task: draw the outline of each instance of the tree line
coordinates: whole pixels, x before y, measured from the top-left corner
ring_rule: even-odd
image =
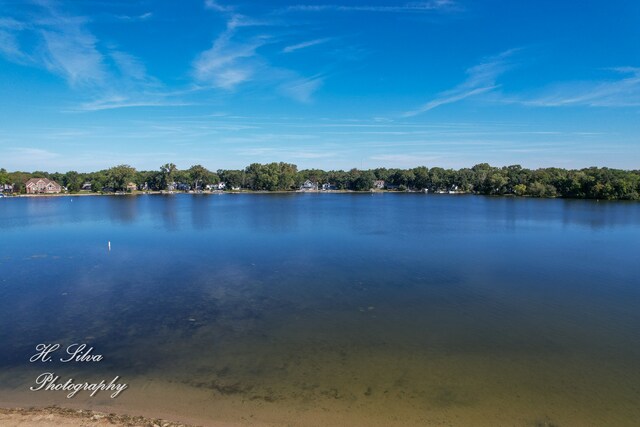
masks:
[[[116,191],[126,191],[129,184],[134,183],[138,189],[160,191],[172,188],[176,183],[183,184],[178,188],[201,189],[223,182],[227,189],[243,189],[257,191],[285,191],[296,190],[307,180],[320,185],[327,184],[339,190],[367,191],[374,187],[375,181],[384,181],[386,186],[398,191],[419,191],[426,190],[430,192],[453,191],[489,195],[514,195],[518,196],[634,200],[640,200],[640,171],[593,167],[576,170],[556,168],[526,169],[518,165],[495,167],[485,163],[457,170],[437,167],[428,168],[423,166],[409,169],[381,168],[366,170],[352,169],[348,171],[311,169],[299,170],[295,164],[276,162],[266,164],[254,163],[241,170],[223,170],[211,171],[201,165],[196,165],[184,170],[178,169],[174,163],[168,163],[153,171],[139,171],[128,165],[120,165],[96,172],[84,173],[73,171],[62,173],[49,173],[44,171],[24,172],[9,172],[0,168],[0,184],[14,184],[14,192],[25,193],[25,182],[34,177],[45,177],[56,181],[72,193],[79,192],[87,182],[93,192]]]

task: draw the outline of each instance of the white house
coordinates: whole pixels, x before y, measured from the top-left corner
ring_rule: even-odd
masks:
[[[300,190],[303,191],[317,191],[318,189],[318,184],[313,182],[309,180],[307,180],[300,186]]]
[[[219,190],[217,191],[225,190],[226,188],[226,183],[222,182],[218,182],[220,183],[212,184],[207,184],[205,188],[210,191],[214,191]]]

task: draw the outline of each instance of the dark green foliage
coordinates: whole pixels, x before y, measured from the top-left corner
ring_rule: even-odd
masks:
[[[106,173],[107,185],[109,187],[116,191],[122,191],[126,190],[128,183],[134,180],[136,173],[136,169],[128,165],[119,165],[109,169]]]
[[[99,192],[105,187],[123,191],[129,182],[134,182],[141,188],[153,190],[164,190],[172,182],[187,184],[193,188],[203,188],[208,184],[224,182],[228,189],[239,188],[261,191],[285,191],[297,189],[304,181],[309,180],[320,185],[327,183],[341,190],[367,191],[373,187],[375,180],[384,180],[387,185],[397,186],[398,190],[459,191],[478,194],[601,199],[610,200],[640,200],[640,171],[592,167],[578,170],[569,170],[557,168],[528,169],[515,165],[498,168],[485,163],[458,170],[451,169],[418,167],[411,169],[396,169],[378,168],[373,170],[327,171],[312,169],[298,171],[295,164],[273,162],[268,164],[253,163],[243,170],[219,170],[215,173],[198,164],[186,170],[178,170],[175,164],[167,163],[155,171],[137,171],[128,165],[122,165],[106,170],[89,173],[70,171],[66,173],[28,172],[10,172],[0,168],[0,184],[13,184],[15,193],[25,192],[25,182],[32,177],[47,177],[58,182],[72,192],[78,191],[86,181],[92,184],[92,191]]]
[[[349,173],[350,177],[350,182],[349,189],[356,191],[368,191],[373,187],[375,176],[372,171],[360,171],[356,169],[352,169]]]
[[[294,189],[297,181],[297,166],[292,164],[281,162],[275,163],[261,164],[256,163],[252,164],[245,169],[246,181],[246,186],[252,190],[261,191],[281,191]]]
[[[83,184],[82,177],[78,172],[74,171],[70,171],[63,175],[62,179],[61,184],[66,187],[69,192],[72,193],[78,192],[81,188]]]

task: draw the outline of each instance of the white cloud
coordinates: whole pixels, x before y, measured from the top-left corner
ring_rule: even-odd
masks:
[[[640,106],[640,68],[626,67],[621,67],[610,70],[616,73],[615,77],[608,80],[560,83],[546,89],[539,94],[527,97],[506,99],[506,102],[513,102],[531,106],[546,107],[580,106],[595,107],[635,107]]]
[[[290,53],[302,49],[314,46],[325,43],[331,40],[330,38],[319,38],[321,39],[316,39],[292,45],[286,47],[281,51],[284,53]]]
[[[141,96],[131,97],[118,95],[114,95],[83,104],[73,111],[97,111],[124,108],[143,107],[162,107],[185,106],[190,104],[177,101],[170,101],[165,99],[160,95],[152,95],[147,97]]]
[[[107,76],[107,71],[102,54],[96,48],[96,38],[79,27],[61,25],[52,30],[45,30],[41,31],[47,51],[43,59],[46,67],[51,71],[64,77],[71,85],[98,84],[104,83]]]
[[[148,75],[145,66],[141,60],[130,54],[117,50],[113,50],[108,53],[113,60],[122,76],[128,79],[143,82],[150,82],[153,80]]]
[[[443,105],[460,101],[471,97],[490,92],[499,87],[496,83],[497,78],[505,72],[509,66],[507,60],[516,50],[508,50],[496,56],[489,58],[483,62],[467,70],[467,78],[465,81],[454,88],[440,93],[432,100],[415,110],[409,111],[403,114],[404,117],[411,117],[428,111]]]
[[[120,21],[131,22],[135,22],[146,21],[152,18],[153,17],[153,13],[151,12],[147,12],[139,15],[120,15],[114,16],[114,18]]]
[[[377,5],[338,5],[334,4],[316,5],[296,5],[290,6],[285,9],[287,11],[313,12],[329,11],[340,12],[389,12],[396,13],[419,12],[454,10],[460,9],[457,3],[452,0],[434,0],[430,1],[407,3],[400,5],[389,6]]]
[[[194,75],[198,81],[211,84],[215,87],[229,90],[233,89],[238,85],[253,78],[256,69],[260,63],[256,58],[256,50],[267,42],[266,38],[260,37],[254,38],[248,41],[237,42],[233,40],[237,25],[235,19],[231,19],[224,33],[215,40],[211,48],[201,53],[193,63]]]
[[[25,29],[26,25],[21,22],[11,18],[0,18],[0,55],[5,56],[8,60],[19,63],[25,63],[31,61],[31,58],[20,48],[19,35]]]
[[[0,28],[0,54],[15,62],[21,63],[27,61],[27,56],[20,49],[19,43],[17,38],[15,34],[9,31],[4,30]]]
[[[248,82],[260,83],[264,86],[271,86],[276,88],[279,93],[296,101],[304,103],[310,102],[313,94],[321,85],[324,80],[320,77],[303,77],[292,70],[272,66],[266,58],[257,51],[262,47],[275,42],[269,35],[247,35],[247,31],[242,31],[243,27],[262,26],[269,23],[257,21],[239,14],[231,14],[228,19],[226,28],[213,42],[211,48],[199,54],[192,64],[194,77],[197,82],[207,87],[231,91]]]
[[[218,3],[217,1],[213,0],[205,0],[205,6],[206,8],[222,12],[230,12],[234,9],[230,6],[225,6]]]
[[[87,19],[79,16],[68,16],[61,13],[50,3],[42,2],[40,6],[40,15],[28,21],[22,21],[12,18],[0,18],[0,51],[7,59],[18,63],[35,65],[46,68],[51,72],[65,78],[70,85],[75,86],[95,85],[104,81],[107,75],[107,69],[105,65],[103,56],[97,48],[98,41],[86,27]],[[21,44],[20,39],[23,35],[30,43]]]
[[[34,10],[38,12],[29,20],[20,21],[13,18],[0,18],[0,54],[12,61],[20,64],[41,67],[65,79],[69,86],[80,91],[87,100],[76,108],[70,108],[65,111],[92,111],[125,107],[150,106],[185,105],[181,102],[173,100],[181,94],[164,92],[161,82],[148,74],[145,65],[139,58],[116,47],[102,44],[89,29],[90,18],[70,15],[59,10],[56,4],[42,1]],[[151,17],[153,13],[149,12],[126,20],[145,20]],[[26,43],[20,44],[22,34]]]
[[[287,96],[299,102],[306,103],[311,102],[312,96],[319,88],[323,82],[323,77],[312,77],[310,78],[294,78],[293,80],[283,83],[280,87],[281,92]]]

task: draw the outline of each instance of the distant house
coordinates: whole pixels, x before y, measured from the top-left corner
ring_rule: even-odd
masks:
[[[175,185],[175,189],[179,191],[189,191],[191,188],[192,187],[188,184],[184,183],[178,183]]]
[[[62,187],[54,181],[47,178],[32,178],[27,181],[25,185],[27,194],[54,194],[62,192]]]
[[[131,182],[129,183],[128,183],[126,188],[127,190],[132,192],[137,190],[137,185],[135,183]]]
[[[14,189],[14,185],[12,184],[0,184],[0,193],[13,193]]]
[[[92,189],[92,184],[90,182],[86,182],[81,186],[81,190],[86,191],[91,191]]]
[[[317,191],[318,187],[318,184],[313,182],[309,180],[307,180],[300,186],[300,190],[303,191]]]
[[[376,189],[384,189],[385,187],[385,181],[383,180],[375,180],[373,184],[373,188]]]
[[[215,184],[210,184],[206,186],[206,189],[211,191],[220,190],[224,190],[226,189],[226,185],[224,182],[220,182]]]
[[[385,187],[388,190],[397,190],[399,189],[399,185],[391,184],[386,184]]]
[[[327,183],[323,183],[325,184],[322,184],[322,190],[325,191],[332,191],[337,190],[337,187],[335,185]]]

